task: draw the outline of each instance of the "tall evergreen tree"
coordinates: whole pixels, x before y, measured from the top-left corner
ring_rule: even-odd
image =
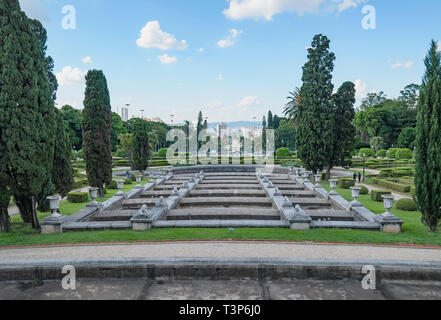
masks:
[[[111,122],[111,109],[109,92],[106,79],[102,71],[96,70],[90,70],[86,76],[86,86],[83,115],[83,149],[86,165],[86,171],[90,186],[99,188],[101,197],[104,197],[104,184],[110,184],[112,180],[112,169],[111,136],[110,130]]]
[[[135,170],[143,171],[148,168],[148,159],[150,151],[149,144],[149,135],[147,122],[141,119],[136,119],[132,141],[133,155],[133,162]]]
[[[437,51],[438,45],[435,41],[432,41],[430,49],[425,60],[426,71],[420,92],[420,96],[417,107],[418,112],[417,119],[416,160],[416,174],[415,178],[416,192],[416,199],[422,213],[422,221],[429,227],[431,231],[436,231],[441,221],[441,131],[441,54]]]
[[[274,129],[274,122],[273,115],[271,111],[269,111],[268,114],[268,118],[267,122],[268,122],[267,124],[269,129]]]
[[[332,128],[333,133],[333,140],[328,142],[331,146],[328,156],[327,173],[329,179],[330,173],[332,168],[337,165],[346,166],[350,166],[352,159],[351,152],[353,151],[354,147],[356,131],[353,122],[355,115],[354,105],[356,101],[355,96],[356,91],[354,83],[350,82],[344,82],[333,97],[333,108],[329,115],[332,116],[332,121],[328,122],[331,128],[327,128],[328,130]]]
[[[263,129],[266,129],[267,127],[267,123],[266,118],[264,115],[263,118],[262,125]]]
[[[300,94],[301,98],[300,104],[302,107],[301,117],[297,134],[298,150],[298,155],[308,169],[317,172],[323,169],[328,163],[327,159],[331,148],[329,141],[333,141],[332,134],[332,120],[328,113],[332,110],[332,100],[333,86],[331,81],[334,65],[335,55],[329,51],[330,40],[326,36],[320,35],[316,35],[313,40],[311,47],[308,51],[308,61],[303,68],[303,75],[302,79],[303,83]]]
[[[0,5],[0,112],[2,119],[0,123],[1,140],[3,163],[7,164],[0,169],[4,170],[0,175],[8,177],[9,189],[14,195],[15,201],[25,222],[31,222],[34,228],[39,228],[36,206],[44,191],[51,187],[51,174],[53,162],[55,131],[54,133],[55,115],[52,94],[47,75],[47,65],[44,49],[34,28],[35,24],[31,22],[21,10],[17,0],[2,0]]]

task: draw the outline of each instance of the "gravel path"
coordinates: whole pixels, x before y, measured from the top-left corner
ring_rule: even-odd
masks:
[[[121,259],[152,258],[225,258],[235,259],[254,258],[281,259],[332,260],[347,261],[351,260],[386,261],[441,262],[441,249],[403,247],[389,246],[347,245],[315,244],[310,244],[270,242],[172,242],[168,243],[150,243],[91,245],[65,246],[18,248],[0,248],[0,261],[79,259],[108,259],[117,258]]]

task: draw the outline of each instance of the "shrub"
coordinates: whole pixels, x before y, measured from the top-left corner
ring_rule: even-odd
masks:
[[[385,195],[391,195],[391,192],[378,190],[372,190],[371,192],[371,196],[372,200],[373,200],[377,202],[382,202],[383,200],[382,196]]]
[[[362,148],[361,150],[360,148],[359,155],[361,157],[363,157],[364,153],[369,159],[369,157],[373,157],[373,151],[371,149],[367,148]]]
[[[85,179],[81,179],[75,180],[73,186],[72,184],[72,189],[78,189],[84,186],[87,186],[88,184],[88,180],[86,177]]]
[[[369,195],[369,191],[367,187],[363,186],[361,186],[360,195]]]
[[[379,150],[378,152],[377,150],[376,156],[379,157],[383,158],[387,157],[387,150]]]
[[[399,160],[409,160],[413,158],[413,152],[409,149],[400,149],[397,153],[396,158]]]
[[[276,155],[278,158],[289,157],[290,157],[291,153],[289,149],[287,148],[280,148],[276,151]]]
[[[393,148],[389,149],[389,157],[392,159],[397,159],[397,154],[400,149],[398,148]]]
[[[398,201],[396,205],[396,208],[400,210],[412,212],[413,211],[417,211],[418,209],[418,207],[416,203],[411,199],[402,199]]]
[[[411,186],[393,182],[385,180],[379,179],[378,179],[376,183],[377,184],[383,187],[384,187],[400,192],[402,192],[406,193],[410,192]]]
[[[70,192],[67,197],[67,201],[71,203],[84,203],[89,201],[89,197],[88,193],[84,192]]]
[[[161,148],[158,152],[158,157],[162,158],[166,158],[167,154],[168,148]]]
[[[338,182],[338,187],[342,188],[343,189],[348,189],[355,186],[355,181],[352,179],[340,179]]]
[[[117,185],[116,181],[112,181],[109,185],[106,185],[106,188],[110,190],[117,190],[118,188],[117,189]]]

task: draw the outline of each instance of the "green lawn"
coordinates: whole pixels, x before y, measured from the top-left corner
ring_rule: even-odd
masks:
[[[42,235],[20,222],[20,217],[13,218],[12,232],[8,234],[0,234],[0,246],[52,244],[111,242],[158,241],[173,240],[224,240],[228,239],[239,240],[274,240],[308,242],[321,242],[340,243],[338,242],[381,244],[418,244],[441,245],[441,233],[429,233],[427,228],[421,223],[421,214],[417,212],[406,212],[394,209],[393,213],[405,221],[403,234],[387,234],[379,232],[348,230],[330,230],[324,229],[304,231],[294,231],[287,229],[256,229],[248,228],[231,230],[227,229],[156,229],[148,231],[112,231],[67,233],[52,235]],[[385,212],[382,202],[374,202],[368,195],[363,195],[358,199],[369,209],[378,215]],[[63,203],[60,210],[64,214],[71,214],[83,208],[87,204],[75,204]],[[337,188],[337,190],[346,200],[352,200],[351,191]],[[109,191],[105,199],[99,199],[103,201],[111,197],[116,191]],[[124,192],[131,190],[135,185],[125,186]],[[324,187],[329,191],[329,183],[323,183]],[[48,213],[41,213],[40,218],[47,217]]]

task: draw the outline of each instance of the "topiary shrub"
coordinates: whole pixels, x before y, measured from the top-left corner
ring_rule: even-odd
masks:
[[[116,181],[112,181],[109,185],[106,185],[106,188],[110,190],[117,190],[118,188],[117,189],[117,185]]]
[[[397,154],[400,149],[398,148],[393,148],[389,149],[389,158],[393,159],[397,159]]]
[[[402,199],[398,201],[396,205],[396,209],[411,212],[419,210],[417,205],[412,199]]]
[[[290,157],[291,153],[289,149],[287,148],[279,148],[276,152],[276,156],[279,158]]]
[[[369,148],[362,148],[361,150],[360,148],[359,155],[361,157],[363,157],[363,155],[366,155],[366,157],[373,157],[373,151]]]
[[[355,186],[355,181],[352,179],[340,179],[338,182],[338,187],[342,188],[343,189],[348,189]]]
[[[361,186],[360,195],[369,195],[369,189],[367,187],[363,186]]]
[[[372,190],[371,192],[371,196],[372,200],[376,201],[377,202],[383,202],[383,200],[382,196],[385,195],[391,195],[391,192],[379,190]]]
[[[380,150],[376,152],[376,156],[382,158],[388,157],[387,156],[387,150]]]
[[[70,192],[67,197],[67,201],[71,203],[84,203],[89,201],[89,197],[88,193],[84,192]]]
[[[396,158],[399,160],[409,160],[413,158],[413,152],[409,149],[401,149],[397,151]]]
[[[161,148],[158,152],[158,157],[161,158],[166,158],[167,154],[168,148]]]
[[[124,180],[124,184],[126,185],[130,185],[133,184],[133,180],[129,178],[124,178],[126,179],[122,179]]]

